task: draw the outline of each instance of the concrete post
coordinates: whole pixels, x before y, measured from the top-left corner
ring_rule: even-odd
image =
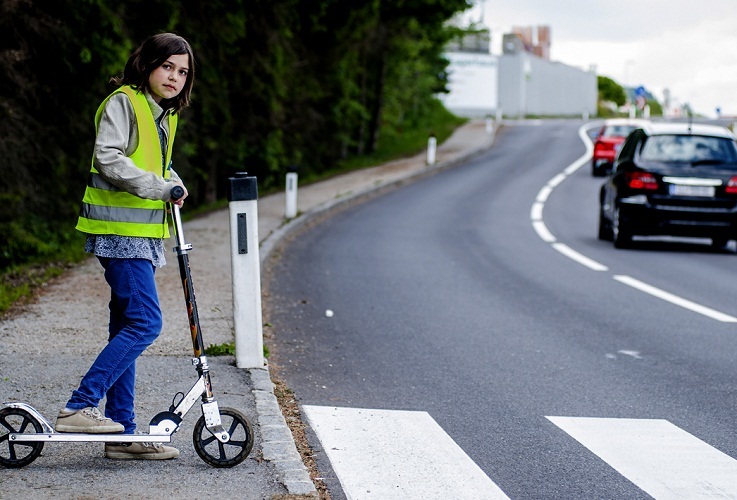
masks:
[[[427,157],[427,165],[434,165],[436,158],[436,151],[437,141],[435,136],[431,135],[428,140]]]
[[[229,178],[228,192],[231,244],[231,258],[236,364],[239,368],[264,368],[260,271],[257,200],[258,196],[257,181],[255,177],[249,176],[244,172],[238,172],[235,177]]]
[[[298,175],[296,171],[296,167],[291,166],[286,176],[286,183],[285,194],[286,198],[285,203],[285,219],[292,219],[296,217],[297,213],[297,199]]]

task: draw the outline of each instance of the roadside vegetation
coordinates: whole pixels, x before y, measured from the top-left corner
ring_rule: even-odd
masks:
[[[628,117],[630,112],[623,108],[627,102],[635,102],[634,88],[625,88],[614,80],[607,76],[599,75],[597,78],[598,91],[597,110],[597,115],[601,118]],[[663,112],[662,106],[649,92],[645,103],[650,107],[650,116],[662,116]]]
[[[447,90],[446,60],[442,56],[444,45],[459,30],[446,26],[446,20],[469,6],[465,0],[406,0],[394,2],[319,0],[252,1],[136,0],[58,0],[54,2],[14,1],[0,3],[0,108],[0,313],[82,258],[82,236],[73,230],[86,179],[94,137],[93,116],[101,100],[113,90],[108,79],[120,73],[131,51],[154,32],[171,31],[185,36],[192,44],[197,62],[192,106],[183,113],[173,163],[190,190],[189,214],[224,206],[227,178],[242,170],[257,177],[261,194],[279,190],[289,167],[296,166],[304,183],[416,153],[424,148],[431,132],[442,142],[462,121],[444,109],[434,95]]]

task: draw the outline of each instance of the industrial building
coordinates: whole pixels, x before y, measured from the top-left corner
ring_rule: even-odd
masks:
[[[597,104],[597,76],[593,68],[585,70],[550,60],[551,31],[547,26],[532,27],[515,27],[512,32],[503,36],[502,52],[499,56],[491,53],[490,35],[487,30],[468,35],[449,44],[445,56],[450,62],[448,69],[450,93],[439,96],[449,110],[459,115],[474,118],[489,116],[511,118],[565,116],[592,116],[596,114]]]

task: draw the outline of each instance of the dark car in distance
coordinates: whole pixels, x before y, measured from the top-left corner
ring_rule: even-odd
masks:
[[[637,128],[645,126],[649,123],[647,120],[622,118],[606,119],[598,132],[594,140],[594,146],[591,163],[592,175],[596,177],[608,174],[617,155],[619,148],[629,134]]]
[[[662,235],[711,238],[713,247],[724,247],[729,240],[737,239],[737,145],[734,134],[724,127],[712,125],[681,123],[652,123],[632,132],[623,144],[614,164],[613,170],[600,190],[599,239],[613,241],[618,248],[629,246],[636,235],[655,236]]]

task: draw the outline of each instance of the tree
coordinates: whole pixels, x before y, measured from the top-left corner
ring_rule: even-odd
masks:
[[[626,94],[622,86],[621,86],[612,79],[608,77],[599,75],[597,78],[598,88],[598,97],[599,101],[611,102],[619,106],[625,105],[627,99]]]
[[[212,0],[54,0],[0,0],[0,247],[0,268],[52,254],[72,231],[88,174],[94,134],[93,116],[99,104],[114,88],[108,85],[109,77],[120,74],[132,50],[154,32],[173,31],[189,39],[195,54],[195,83],[191,108],[183,111],[173,160],[175,169],[186,180],[192,206],[224,198],[228,177],[241,170],[257,177],[262,190],[282,184],[287,165],[298,164],[304,173],[330,171],[341,159],[374,151],[380,138],[397,136],[420,121],[436,103],[433,95],[445,86],[443,49],[449,35],[444,21],[470,5],[466,0]]]

